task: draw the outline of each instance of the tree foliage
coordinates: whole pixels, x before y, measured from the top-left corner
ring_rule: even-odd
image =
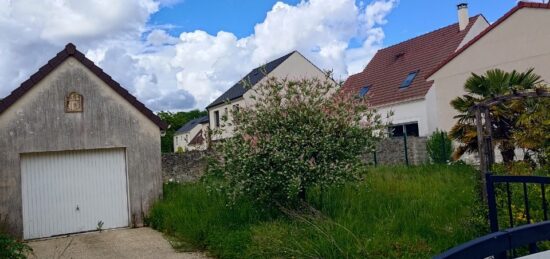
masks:
[[[325,187],[355,179],[357,168],[361,165],[360,156],[366,151],[372,150],[378,138],[377,134],[382,131],[381,116],[376,114],[374,110],[368,109],[367,100],[336,94],[337,86],[330,80],[303,80],[299,81],[277,80],[272,78],[252,89],[252,103],[231,113],[232,120],[226,122],[236,128],[234,137],[218,143],[215,148],[222,160],[210,167],[210,173],[224,177],[222,188],[233,201],[241,197],[246,196],[267,205],[291,205],[305,198],[306,191],[314,187]],[[213,135],[221,133],[213,131]]]
[[[169,124],[170,127],[166,130],[165,135],[161,139],[161,151],[164,153],[174,152],[173,147],[173,137],[175,132],[185,124],[191,120],[197,118],[207,115],[206,111],[193,110],[188,112],[176,112],[162,111],[157,114],[162,120]]]
[[[448,132],[436,130],[428,139],[426,145],[428,154],[432,162],[438,164],[444,164],[448,163],[451,159],[452,152],[452,142],[447,133]]]
[[[465,83],[466,94],[451,101],[451,105],[460,113],[455,118],[459,119],[450,132],[450,136],[461,144],[455,151],[453,156],[456,160],[465,153],[477,152],[478,147],[475,114],[470,108],[479,103],[496,96],[509,94],[518,91],[538,89],[546,87],[541,84],[541,78],[530,69],[524,72],[507,72],[497,69],[487,71],[484,75],[473,74]],[[540,100],[533,99],[531,100],[512,100],[503,102],[489,107],[489,111],[492,124],[492,134],[493,142],[500,152],[505,162],[513,161],[514,157],[514,150],[518,147],[518,143],[514,137],[522,128],[517,125],[521,125],[520,117],[527,112],[526,104],[529,102],[540,102]]]

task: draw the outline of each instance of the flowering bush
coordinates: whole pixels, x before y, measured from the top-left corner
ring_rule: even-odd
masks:
[[[251,101],[246,106],[234,110],[226,119],[225,125],[235,128],[234,137],[219,142],[214,148],[220,159],[208,168],[211,174],[223,177],[222,188],[232,201],[244,195],[267,205],[290,205],[305,199],[307,190],[313,187],[325,187],[356,179],[357,170],[362,164],[360,157],[364,152],[372,150],[384,126],[381,121],[381,116],[369,108],[365,99],[338,93],[338,86],[327,76],[326,80],[304,80],[296,81],[269,79],[264,83],[253,88],[247,94],[252,92]],[[213,135],[221,133],[214,130]]]

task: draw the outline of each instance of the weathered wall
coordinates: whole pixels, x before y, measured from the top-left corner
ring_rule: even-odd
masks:
[[[406,162],[405,158],[404,139],[401,137],[387,138],[379,142],[376,149],[376,159],[378,165],[404,165]],[[429,159],[426,148],[426,144],[427,138],[423,137],[407,137],[408,160],[410,165],[417,165],[427,163]],[[369,153],[364,155],[364,161],[368,163],[374,163],[374,153]]]
[[[17,236],[23,237],[20,165],[20,153],[72,150],[114,148],[125,148],[127,157],[130,215],[138,225],[142,223],[142,215],[146,214],[152,203],[162,195],[162,184],[160,146],[160,131],[158,127],[75,59],[69,58],[0,116],[0,215],[7,215],[10,232]],[[74,91],[83,94],[84,106],[82,113],[65,113],[64,104],[66,95]]]
[[[166,153],[162,154],[162,170],[164,182],[193,182],[198,180],[204,173],[207,167],[207,157],[210,153],[207,151],[190,151],[182,153]]]

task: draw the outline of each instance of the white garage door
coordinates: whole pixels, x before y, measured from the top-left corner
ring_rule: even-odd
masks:
[[[94,150],[21,154],[21,171],[24,238],[29,239],[46,237],[63,234],[95,230],[100,226],[104,229],[129,226],[126,166],[124,149],[107,149],[103,150]]]

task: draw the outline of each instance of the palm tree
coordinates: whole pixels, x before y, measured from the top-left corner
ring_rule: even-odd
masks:
[[[508,94],[518,91],[534,89],[542,82],[541,77],[533,72],[533,68],[521,73],[516,71],[508,72],[497,69],[487,71],[484,75],[473,74],[466,82],[464,86],[466,94],[451,101],[451,105],[460,113],[454,118],[459,119],[450,132],[450,137],[461,143],[453,155],[453,159],[458,159],[465,153],[477,152],[478,145],[475,118],[475,113],[470,108],[481,102],[496,96]],[[494,105],[489,108],[489,112],[492,124],[492,136],[493,142],[498,148],[503,158],[503,162],[509,162],[514,160],[514,151],[516,147],[513,136],[519,115],[525,110],[524,104],[524,100],[513,100]]]

